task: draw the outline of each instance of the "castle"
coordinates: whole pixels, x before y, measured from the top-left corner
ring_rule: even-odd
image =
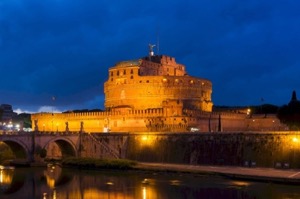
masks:
[[[162,55],[154,55],[151,45],[150,47],[149,56],[133,61],[123,61],[110,68],[108,72],[108,80],[104,83],[105,103],[105,110],[97,112],[86,112],[76,113],[72,112],[62,113],[40,113],[32,114],[32,128],[38,131],[70,131],[101,132],[184,132],[197,131],[202,132],[225,131],[266,130],[279,130],[283,128],[278,119],[274,116],[265,117],[259,116],[255,118],[248,116],[247,111],[231,112],[212,112],[213,103],[211,98],[212,90],[212,82],[206,79],[194,77],[187,74],[185,66],[176,62],[174,57]]]

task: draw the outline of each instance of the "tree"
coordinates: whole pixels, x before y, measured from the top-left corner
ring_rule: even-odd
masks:
[[[13,118],[13,122],[15,123],[19,123],[24,125],[22,126],[25,128],[31,128],[31,115],[27,113],[22,113],[18,115],[17,115]]]
[[[283,106],[279,108],[277,116],[281,122],[287,125],[288,125],[289,129],[292,130],[300,130],[300,101],[297,100],[296,92],[294,91],[293,91],[291,100],[288,104]]]
[[[259,106],[252,106],[251,109],[252,113],[255,114],[276,114],[278,111],[279,107],[271,104],[263,104]]]
[[[6,160],[13,159],[15,158],[15,155],[14,154],[9,146],[2,142],[0,142],[0,163],[2,163]]]

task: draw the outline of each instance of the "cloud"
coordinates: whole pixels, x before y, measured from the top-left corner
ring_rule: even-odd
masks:
[[[35,113],[28,110],[23,110],[19,108],[16,109],[13,110],[13,111],[18,114],[25,113],[29,113],[30,114]]]
[[[20,1],[16,0],[2,0],[0,4],[0,59],[2,78],[0,78],[1,103],[8,103],[20,109],[37,111],[40,106],[52,106],[51,96],[58,96],[54,106],[60,109],[102,108],[104,99],[103,92],[103,83],[107,80],[108,68],[120,61],[135,59],[146,56],[148,52],[147,45],[159,41],[159,53],[174,56],[178,62],[187,66],[188,73],[198,77],[211,80],[213,84],[213,98],[214,104],[232,105],[246,105],[256,103],[264,95],[266,99],[275,104],[281,104],[290,97],[289,90],[297,90],[300,83],[295,74],[299,74],[300,27],[300,15],[298,11],[299,3],[291,0],[287,0],[284,4],[280,1],[251,0],[243,1],[191,1],[187,0],[161,1],[119,1],[45,0],[41,1],[35,0]]]
[[[44,112],[57,113],[61,113],[62,111],[57,109],[57,107],[53,106],[43,106],[39,108],[37,112]]]

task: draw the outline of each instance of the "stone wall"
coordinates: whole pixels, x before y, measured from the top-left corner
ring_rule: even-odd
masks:
[[[103,158],[126,158],[127,147],[129,134],[124,133],[120,134],[116,133],[112,134],[104,133],[101,134],[97,133],[82,133],[81,146],[82,144],[81,149],[80,156],[82,157]]]
[[[171,134],[159,133],[114,134],[97,134],[100,141],[108,145],[121,156],[120,157],[145,162],[176,163],[181,164],[220,165],[249,166],[266,167],[282,167],[300,168],[300,132],[281,132],[255,132],[223,133],[175,133]],[[88,151],[85,155],[89,156]]]
[[[273,132],[236,132],[226,133],[222,132],[206,133],[158,133],[154,132],[142,133],[82,133],[80,143],[80,152],[77,154],[82,157],[103,158],[122,158],[135,160],[143,162],[175,163],[180,164],[207,165],[247,166],[288,168],[300,168],[300,132],[287,131]],[[60,156],[58,146],[54,146],[54,148],[47,148],[50,157]],[[58,153],[52,153],[56,149]]]
[[[276,115],[254,115],[250,117],[244,114],[221,112],[207,112],[188,110],[182,110],[180,104],[172,101],[164,103],[164,108],[141,110],[135,110],[120,108],[113,109],[113,111],[74,113],[42,113],[32,114],[32,129],[38,128],[39,131],[44,132],[64,132],[66,131],[77,132],[82,130],[86,132],[104,132],[105,127],[106,128],[113,132],[189,132],[192,127],[197,128],[199,132],[222,132],[245,131],[271,131],[288,130],[286,126],[280,123]]]

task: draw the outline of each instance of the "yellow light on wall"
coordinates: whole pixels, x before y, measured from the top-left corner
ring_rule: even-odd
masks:
[[[296,137],[293,137],[292,141],[295,143],[298,143],[299,141],[300,140]]]
[[[142,135],[142,140],[145,141],[147,141],[148,137],[149,136],[144,135],[143,137]]]
[[[153,143],[154,140],[153,136],[146,134],[147,135],[142,135],[140,139],[141,140],[140,144],[142,145],[140,146],[151,146],[155,143]]]

